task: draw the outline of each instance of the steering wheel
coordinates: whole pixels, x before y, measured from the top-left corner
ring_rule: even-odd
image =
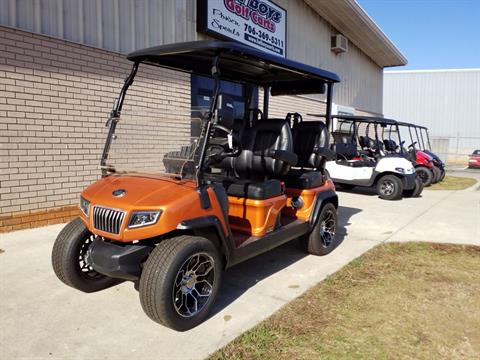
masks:
[[[417,143],[417,141],[416,141],[412,143],[407,147],[410,148],[414,148],[414,147]]]
[[[221,147],[221,152],[216,152],[211,155],[217,158],[223,158],[229,156],[235,157],[239,156],[242,150],[242,146],[240,141],[239,141],[238,137],[233,134],[233,130],[221,125],[216,124],[212,126],[214,129],[219,130],[223,132],[227,135],[227,142],[220,144],[210,144],[210,149],[216,149],[214,148],[220,149]]]

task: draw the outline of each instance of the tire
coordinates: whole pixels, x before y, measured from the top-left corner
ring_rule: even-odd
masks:
[[[415,168],[417,175],[421,180],[425,188],[431,185],[433,180],[433,176],[434,176],[432,171],[426,167],[422,166],[418,166],[420,167]]]
[[[336,237],[337,223],[338,223],[337,216],[337,210],[332,203],[326,203],[321,210],[316,224],[311,232],[300,239],[303,244],[303,246],[308,253],[319,256],[323,256],[328,254],[334,250],[339,244],[338,238]]]
[[[442,180],[441,179],[442,172],[440,168],[436,166],[433,166],[432,170],[434,175],[434,179],[433,179],[432,183],[436,183]]]
[[[51,260],[53,269],[56,275],[63,283],[80,291],[88,293],[98,291],[112,286],[118,284],[121,280],[108,277],[95,271],[88,264],[85,257],[89,246],[96,236],[90,232],[80,218],[76,218],[66,225],[62,230],[57,237],[53,247]]]
[[[421,180],[417,177],[415,182],[415,186],[413,189],[405,190],[403,192],[403,196],[406,197],[419,197],[423,190],[423,184]]]
[[[394,175],[384,175],[378,180],[377,185],[377,192],[380,198],[387,200],[397,200],[402,198],[403,189],[403,185],[401,179]]]
[[[184,235],[165,240],[156,246],[145,263],[140,280],[139,289],[141,305],[145,313],[154,321],[165,326],[178,331],[186,331],[198,325],[206,319],[213,305],[220,286],[223,269],[222,258],[216,246],[208,239],[201,237]],[[195,311],[193,299],[197,296],[196,301],[202,300],[201,307]],[[196,278],[201,276],[203,280],[196,282]],[[192,276],[186,276],[195,268]],[[203,271],[204,275],[195,274],[199,271]],[[200,292],[204,292],[204,296],[199,296]],[[203,282],[202,288],[198,285]],[[198,264],[204,264],[201,268]],[[183,268],[183,278],[181,275]],[[174,296],[179,293],[179,297]]]
[[[443,168],[441,168],[441,172],[440,181],[443,181],[445,177],[446,173],[445,169]]]

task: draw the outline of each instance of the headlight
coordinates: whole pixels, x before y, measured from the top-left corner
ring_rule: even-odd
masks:
[[[396,170],[396,171],[403,174],[405,173],[405,169],[400,167],[398,167],[394,169]]]
[[[79,206],[81,210],[84,214],[84,215],[88,217],[89,215],[90,202],[82,197],[81,195],[80,198],[80,202]]]
[[[137,211],[139,212],[134,212],[131,217],[129,223],[128,228],[135,228],[152,225],[156,223],[160,217],[161,211]]]

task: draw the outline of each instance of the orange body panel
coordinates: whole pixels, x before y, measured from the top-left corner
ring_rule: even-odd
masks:
[[[254,236],[263,236],[268,232],[273,230],[280,212],[287,202],[287,196],[282,195],[280,196],[264,200],[257,200],[235,197],[228,197],[229,205],[229,222],[232,229],[246,234],[250,234]]]
[[[129,242],[158,236],[175,230],[182,221],[205,216],[213,215],[218,217],[226,233],[227,229],[220,206],[212,189],[208,189],[211,205],[210,209],[202,209],[195,183],[190,180],[178,180],[167,175],[135,174],[113,175],[103,178],[90,186],[82,192],[82,196],[90,202],[90,215],[88,219],[82,212],[81,217],[91,232],[104,237],[118,241]],[[93,209],[95,205],[126,211],[126,215],[118,235],[105,232],[93,228]],[[129,229],[127,226],[133,211],[141,211],[144,210],[161,210],[162,214],[156,224],[138,228]],[[113,197],[112,192],[121,188],[127,192],[121,197]]]
[[[333,182],[331,180],[327,180],[322,186],[316,188],[308,189],[299,189],[287,188],[286,193],[288,198],[287,205],[282,212],[285,216],[301,220],[308,221],[310,217],[313,210],[315,201],[315,197],[318,193],[326,191],[335,189]],[[293,197],[300,196],[303,201],[303,206],[299,209],[295,209],[291,207],[291,202]]]

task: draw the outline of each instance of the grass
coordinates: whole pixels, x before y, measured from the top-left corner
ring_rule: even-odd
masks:
[[[472,178],[461,177],[449,176],[445,176],[444,181],[434,184],[429,187],[424,188],[430,190],[463,190],[468,188],[472,186],[478,181]]]
[[[359,359],[431,359],[480,358],[480,247],[418,243],[389,243],[376,247],[308,291],[300,297],[285,306],[265,321],[240,336],[225,347],[212,355],[211,359]]]

